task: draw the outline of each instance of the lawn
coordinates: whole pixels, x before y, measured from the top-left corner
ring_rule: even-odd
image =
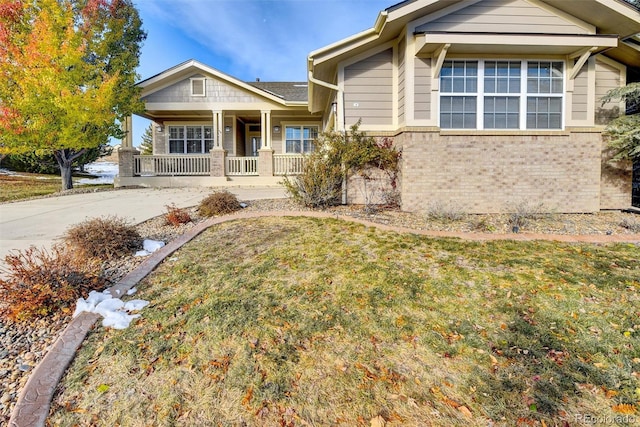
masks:
[[[401,426],[548,426],[613,425],[636,425],[640,420],[640,248],[634,245],[570,245],[547,242],[470,242],[391,233],[340,221],[297,218],[272,218],[230,222],[216,226],[182,248],[139,285],[137,297],[152,302],[128,329],[120,331],[97,328],[89,336],[59,387],[48,422],[52,425],[156,426]]]
[[[21,200],[60,192],[61,188],[61,178],[57,175],[47,175],[21,172],[14,175],[8,175],[0,174],[0,203],[4,202]],[[112,187],[112,185],[84,185],[83,188],[92,187]]]
[[[0,174],[0,202],[12,201],[51,194],[60,191],[61,185],[61,179],[59,176],[25,173],[21,173],[17,175],[6,175]]]

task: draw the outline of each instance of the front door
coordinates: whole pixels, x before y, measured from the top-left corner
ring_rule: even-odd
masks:
[[[261,147],[261,128],[260,124],[246,124],[246,150],[247,156],[258,156],[258,151]]]

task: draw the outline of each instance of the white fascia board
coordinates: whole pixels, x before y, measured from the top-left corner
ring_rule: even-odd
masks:
[[[387,12],[383,11],[378,15],[374,27],[351,36],[324,47],[311,52],[308,57],[309,67],[327,61],[353,49],[377,39],[387,23]]]
[[[426,33],[418,36],[420,48],[424,47],[426,44],[439,45],[446,44],[457,45],[513,45],[536,46],[545,45],[549,46],[602,47],[617,47],[618,43],[618,36],[594,36],[596,35],[583,36],[556,34],[551,35],[541,34],[489,34],[467,33]]]
[[[390,12],[388,17],[389,21],[393,21],[397,19],[401,18],[407,15],[418,11],[426,6],[428,6],[438,2],[440,0],[419,0],[400,7]]]

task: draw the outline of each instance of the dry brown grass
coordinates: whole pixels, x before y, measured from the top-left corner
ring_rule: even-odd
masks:
[[[152,301],[140,319],[126,331],[98,330],[91,335],[59,387],[49,422],[53,425],[127,425],[367,426],[378,415],[391,426],[441,426],[590,425],[578,422],[577,415],[617,416],[622,408],[638,410],[637,397],[640,338],[637,305],[640,300],[640,271],[637,265],[637,245],[600,246],[509,242],[476,243],[393,234],[332,220],[283,218],[240,221],[216,226],[179,251],[139,287],[138,297]]]

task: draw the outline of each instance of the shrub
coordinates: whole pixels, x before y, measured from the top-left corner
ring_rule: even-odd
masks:
[[[305,161],[304,168],[302,174],[291,179],[285,177],[283,184],[287,192],[295,202],[307,207],[324,208],[341,203],[343,173],[340,166],[326,161],[321,156],[311,155]]]
[[[636,218],[624,218],[620,223],[619,225],[623,228],[625,228],[635,233],[640,233],[640,221],[635,219]]]
[[[89,291],[106,288],[109,284],[107,280],[99,276],[100,269],[97,260],[91,261],[79,257],[71,251],[66,251],[60,246],[55,246],[50,253],[45,250],[34,247],[6,256],[5,260],[7,267],[7,278],[0,278],[0,318],[18,321],[27,320],[36,316],[46,316],[74,304],[77,299],[87,295]]]
[[[167,212],[165,216],[166,223],[174,226],[178,226],[182,224],[186,224],[192,220],[190,214],[184,209],[178,207],[174,204],[166,206]]]
[[[337,204],[341,202],[342,183],[350,176],[357,174],[363,178],[365,182],[377,174],[372,171],[379,170],[386,174],[392,193],[390,199],[394,204],[398,202],[397,181],[401,154],[393,145],[392,140],[387,138],[380,140],[367,136],[358,130],[359,122],[351,127],[350,132],[323,132],[315,143],[315,151],[307,156],[302,174],[293,178],[285,177],[283,184],[287,191],[295,201],[309,207],[324,207]],[[366,187],[364,194],[368,209],[374,209],[370,206],[370,201],[376,199],[376,194],[368,194],[369,189],[374,192],[381,191],[375,186]]]
[[[451,201],[447,202],[437,201],[433,201],[428,205],[427,212],[427,216],[429,219],[443,221],[458,221],[464,219],[465,215],[461,207],[457,204]]]
[[[201,215],[208,217],[227,214],[240,210],[242,207],[240,203],[235,195],[225,190],[217,191],[204,198],[199,204],[198,211]]]
[[[508,213],[507,224],[514,229],[522,229],[529,224],[530,220],[541,219],[550,216],[548,209],[543,203],[534,204],[527,201],[522,201],[509,205],[506,209]]]
[[[130,254],[132,252],[141,247],[142,239],[134,226],[128,224],[126,220],[115,216],[110,217],[96,218],[87,220],[68,229],[63,237],[63,241],[69,248],[80,256],[87,258],[107,260]]]

